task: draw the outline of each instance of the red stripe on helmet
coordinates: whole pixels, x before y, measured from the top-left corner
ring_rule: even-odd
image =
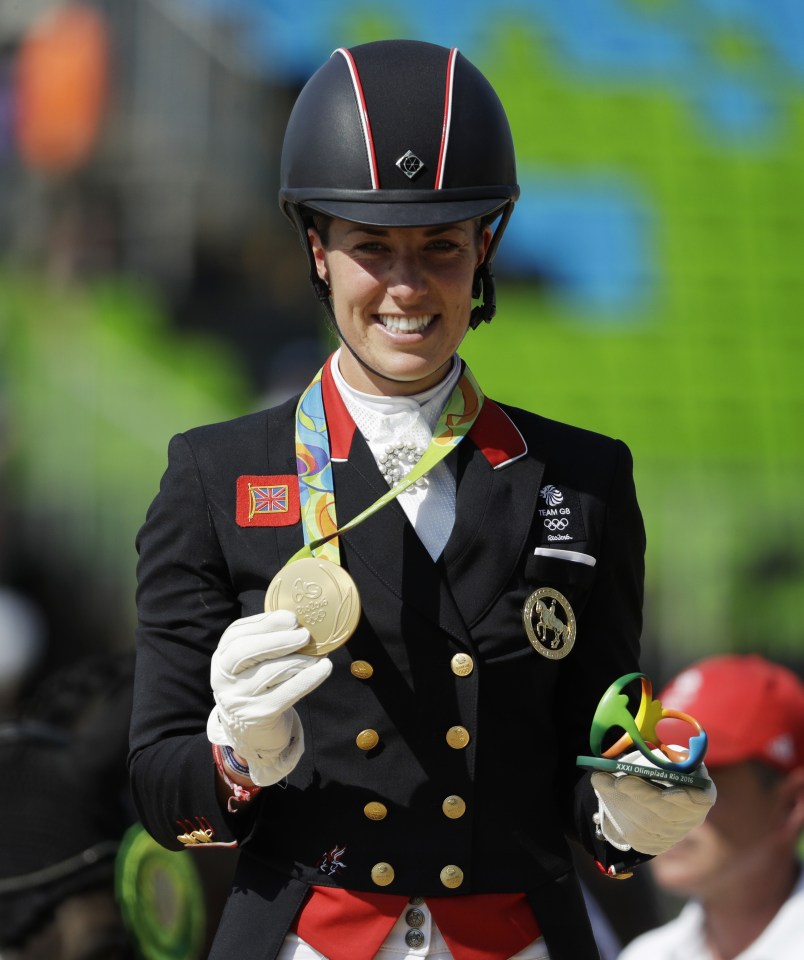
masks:
[[[453,88],[455,64],[458,52],[458,48],[452,48],[448,59],[445,94],[444,113],[442,129],[442,135],[435,181],[435,189],[442,189],[451,120]]]
[[[344,48],[339,48],[334,52],[342,54],[348,65],[358,105],[360,119],[363,130],[373,189],[379,189],[380,185],[372,133],[363,90],[355,61],[350,51]]]

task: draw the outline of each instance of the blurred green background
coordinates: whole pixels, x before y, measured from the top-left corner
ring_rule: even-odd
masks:
[[[0,586],[31,605],[29,658],[0,655],[0,670],[22,682],[87,651],[132,645],[136,531],[158,486],[170,435],[199,423],[228,418],[290,395],[305,384],[330,348],[294,235],[277,210],[278,154],[287,113],[302,83],[336,46],[399,35],[457,46],[490,77],[510,115],[523,194],[498,256],[498,314],[492,325],[469,334],[462,350],[489,396],[622,438],[631,446],[649,541],[644,666],[659,681],[697,656],[723,650],[761,650],[800,669],[804,660],[804,380],[799,369],[804,359],[804,7],[780,0],[566,0],[551,2],[340,3],[239,0],[112,0],[69,4],[7,0],[0,8],[0,484]]]

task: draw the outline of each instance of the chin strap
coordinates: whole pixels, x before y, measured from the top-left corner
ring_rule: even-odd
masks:
[[[496,314],[496,300],[494,278],[487,259],[484,261],[475,273],[472,292],[473,299],[482,299],[482,303],[472,308],[470,316],[470,328],[475,329],[483,322],[489,323]]]
[[[474,330],[482,323],[490,323],[496,313],[496,295],[494,277],[490,265],[514,208],[513,202],[508,202],[496,227],[483,262],[476,271],[473,279],[472,298],[482,302],[471,309],[469,327]],[[289,207],[289,212],[307,257],[309,268],[309,278],[317,297],[321,303],[329,320],[338,336],[359,363],[372,373],[394,382],[401,382],[380,373],[366,363],[356,352],[342,335],[337,323],[331,302],[329,285],[319,277],[313,251],[307,235],[307,225],[298,206],[292,203]]]
[[[502,214],[496,227],[483,263],[476,270],[473,283],[472,294],[473,299],[481,299],[481,303],[472,309],[470,317],[470,327],[475,330],[482,322],[489,323],[496,314],[496,296],[494,278],[491,268],[491,263],[495,255],[501,239],[514,208],[514,203],[510,200],[504,207]]]

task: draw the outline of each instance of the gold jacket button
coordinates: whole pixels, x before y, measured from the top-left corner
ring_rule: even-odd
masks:
[[[466,803],[460,796],[454,795],[450,795],[445,798],[442,804],[442,810],[445,816],[451,819],[457,819],[463,816],[466,811]]]
[[[463,883],[464,875],[460,867],[451,864],[444,867],[440,872],[440,879],[442,884],[446,887],[452,889],[458,888]]]
[[[382,803],[377,801],[367,803],[364,807],[364,813],[367,818],[374,821],[380,821],[386,818],[388,811],[386,806]]]
[[[388,862],[381,862],[374,865],[371,870],[371,878],[374,883],[379,886],[386,886],[392,883],[395,877],[394,869]]]
[[[363,680],[368,679],[373,675],[374,669],[371,664],[364,660],[355,660],[350,666],[350,672],[357,678]]]
[[[474,668],[474,662],[471,656],[465,653],[458,653],[453,656],[450,663],[452,672],[456,675],[462,677],[470,675]]]
[[[362,731],[356,736],[355,741],[358,748],[364,751],[368,751],[374,748],[378,745],[380,738],[376,730],[371,729],[367,729]]]
[[[470,735],[466,728],[459,725],[451,727],[447,732],[446,737],[448,745],[454,749],[462,749],[466,747],[470,740]]]

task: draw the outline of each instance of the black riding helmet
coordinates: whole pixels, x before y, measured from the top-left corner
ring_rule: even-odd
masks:
[[[513,142],[504,108],[488,80],[458,50],[412,40],[387,40],[336,50],[303,88],[292,111],[284,138],[280,176],[279,204],[295,226],[309,258],[312,284],[331,314],[328,285],[318,277],[307,234],[313,212],[373,226],[431,226],[483,217],[500,218],[487,254],[475,275],[473,296],[484,301],[472,310],[471,327],[492,319],[495,312],[494,288],[490,265],[518,195]]]

